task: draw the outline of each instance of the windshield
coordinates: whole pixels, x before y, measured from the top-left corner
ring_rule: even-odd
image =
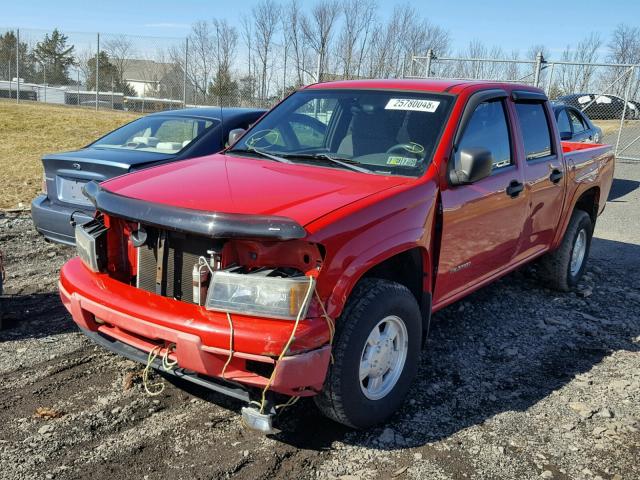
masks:
[[[452,102],[453,96],[397,91],[347,90],[329,90],[311,89],[298,92],[287,99],[253,127],[228,153],[254,154],[271,158],[277,156],[288,161],[309,163],[338,168],[347,168],[374,173],[418,176],[423,173],[430,160],[437,145]]]
[[[190,144],[198,137],[210,129],[219,124],[219,120],[193,117],[159,116],[154,115],[141,118],[130,123],[110,133],[93,143],[91,147],[133,150],[171,154],[175,154]]]

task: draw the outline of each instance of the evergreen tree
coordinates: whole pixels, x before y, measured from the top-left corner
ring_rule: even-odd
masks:
[[[99,76],[99,91],[112,91],[122,93],[126,96],[136,96],[135,90],[125,81],[121,80],[117,67],[111,61],[109,55],[104,51],[100,51],[98,58]],[[87,79],[86,84],[87,90],[95,90],[96,84],[96,60],[95,56],[87,60],[87,69],[89,73]]]
[[[16,53],[17,37],[14,31],[8,31],[0,36],[0,79],[10,80],[16,77]],[[28,53],[27,43],[20,42],[19,47],[20,68],[19,75],[26,82],[31,82],[35,80],[35,73],[33,63],[33,58]]]
[[[209,101],[214,103],[222,107],[235,105],[237,102],[239,92],[238,81],[232,80],[230,72],[226,69],[219,69],[214,79],[213,83],[210,84],[208,93]]]
[[[37,43],[33,51],[33,56],[37,62],[41,64],[41,68],[45,68],[47,73],[47,82],[54,85],[65,85],[71,83],[68,73],[69,68],[75,63],[74,54],[74,45],[68,46],[67,43],[68,37],[56,29],[54,29],[51,35],[46,34],[43,40]]]

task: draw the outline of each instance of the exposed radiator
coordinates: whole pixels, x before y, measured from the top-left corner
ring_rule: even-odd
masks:
[[[213,247],[211,239],[195,237],[189,237],[176,232],[165,232],[166,240],[162,262],[162,274],[159,287],[156,283],[158,263],[158,238],[162,232],[150,232],[148,244],[138,248],[138,267],[136,284],[138,288],[151,292],[157,293],[158,286],[162,295],[193,303],[192,271],[200,256],[208,257],[207,251]]]

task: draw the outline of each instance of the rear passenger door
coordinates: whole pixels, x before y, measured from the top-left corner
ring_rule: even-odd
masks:
[[[456,151],[477,148],[489,150],[493,157],[493,170],[491,175],[472,184],[456,186],[444,185],[442,191],[443,219],[438,273],[434,295],[434,304],[447,303],[471,287],[489,280],[510,266],[517,251],[527,211],[527,200],[523,194],[522,171],[513,139],[513,125],[510,120],[507,93],[501,90],[475,93],[468,101],[450,162],[452,162]]]
[[[523,232],[521,248],[519,248],[518,259],[522,260],[547,249],[553,240],[560,217],[564,201],[565,169],[559,149],[561,145],[555,141],[556,136],[551,119],[552,113],[544,95],[533,92],[514,92],[517,129],[521,139],[519,145],[523,150],[522,154],[525,160],[524,173],[525,188],[528,200],[528,213]]]

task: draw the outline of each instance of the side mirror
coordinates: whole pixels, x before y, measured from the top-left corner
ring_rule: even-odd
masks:
[[[490,151],[480,147],[474,147],[470,148],[466,148],[456,152],[454,159],[454,168],[449,171],[449,180],[452,185],[462,185],[472,183],[487,177],[491,174],[493,167],[493,156]]]
[[[241,137],[246,133],[246,130],[241,128],[237,128],[230,131],[228,137],[228,145],[231,146]]]
[[[572,135],[571,132],[560,132],[560,139],[563,141],[568,141],[572,139]]]

